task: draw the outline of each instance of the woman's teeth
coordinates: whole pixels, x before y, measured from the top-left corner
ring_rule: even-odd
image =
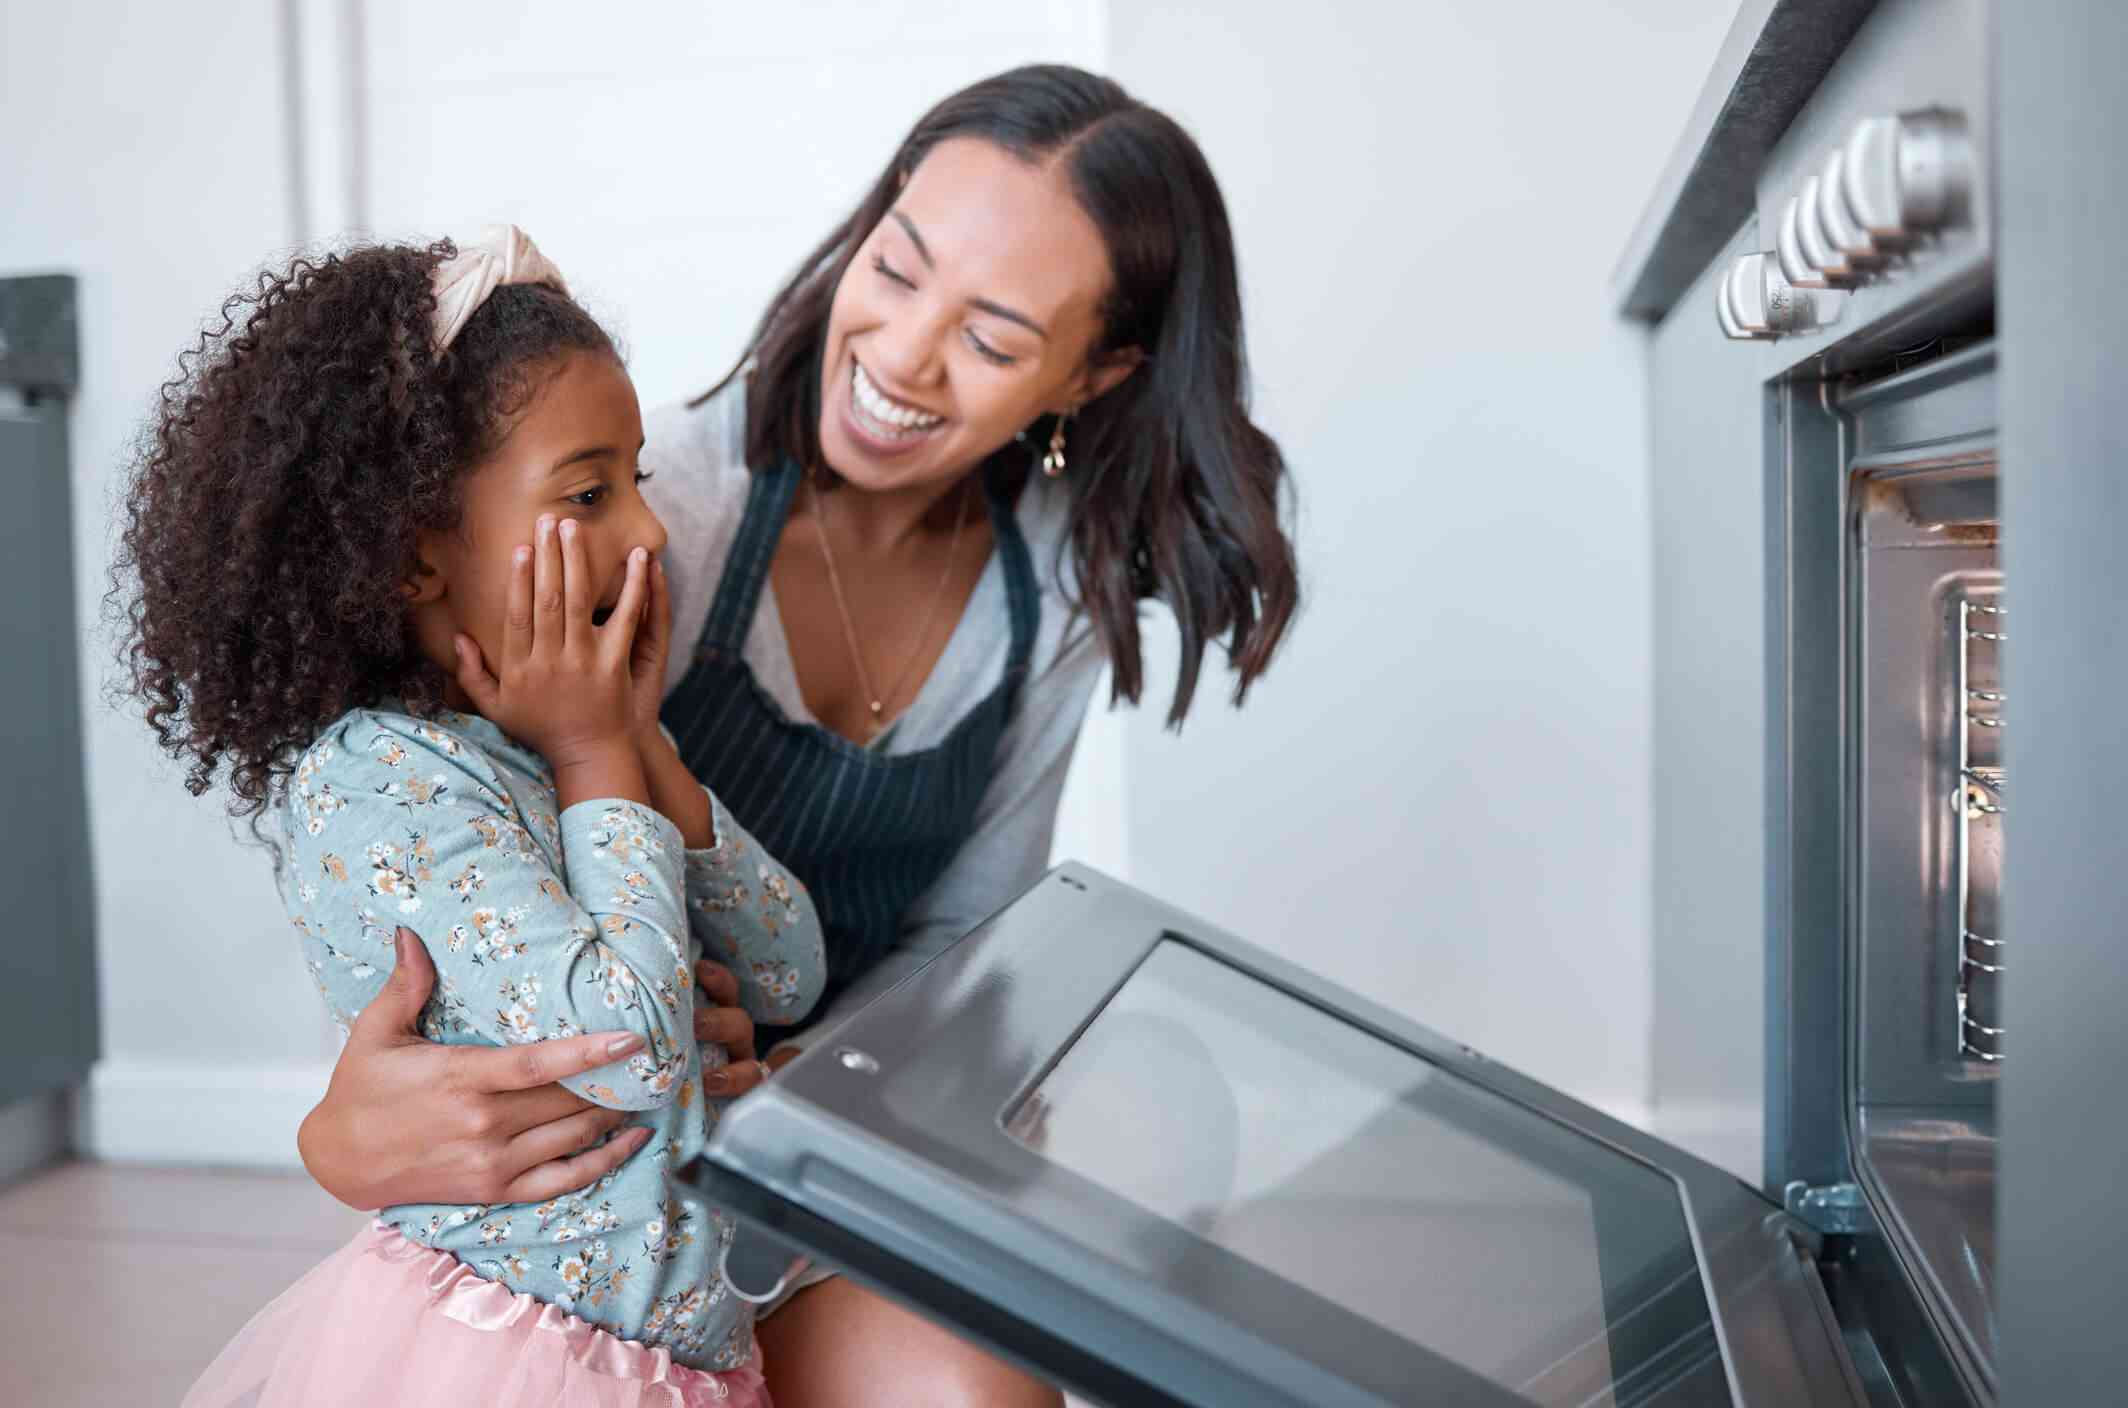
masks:
[[[877,432],[891,437],[912,436],[931,430],[943,422],[943,417],[922,412],[902,405],[885,396],[870,379],[861,365],[853,362],[852,385],[852,405]]]

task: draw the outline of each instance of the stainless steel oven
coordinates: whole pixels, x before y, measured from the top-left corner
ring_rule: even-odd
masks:
[[[2095,233],[2124,210],[2119,85],[2103,76],[2128,39],[2118,7],[1885,0],[1877,4],[1748,4],[1732,49],[1619,273],[1621,305],[1653,324],[1650,390],[1658,541],[1657,651],[1677,677],[1715,681],[1696,714],[1657,719],[1658,882],[1689,893],[1656,938],[1657,964],[1690,973],[1702,1002],[1658,1005],[1657,1096],[1748,1105],[1762,1113],[1764,1183],[1829,1237],[1818,1262],[1860,1377],[1873,1398],[1907,1403],[2128,1401],[2093,1305],[2128,1305],[2128,1244],[2114,1228],[2122,1142],[2076,1121],[2076,1104],[2113,1122],[2120,1024],[2105,1014],[2128,996],[2128,844],[2090,836],[2088,791],[2121,778],[2122,635],[2105,603],[2119,591],[2121,490],[2120,280],[2094,276]],[[1709,944],[1704,921],[1723,911],[1747,917],[1764,944]],[[1730,1034],[1758,1012],[1766,1039],[1754,1063]],[[1717,793],[1678,784],[1689,775],[1746,777],[1753,785]]]
[[[2128,279],[2077,282],[2100,245],[2064,222],[2092,208],[2128,229],[2128,184],[2090,149],[2128,138],[2128,102],[2092,55],[2128,52],[2128,7],[2061,2],[2012,12],[1978,0],[1749,0],[1619,277],[1620,306],[1648,322],[1657,551],[1657,1113],[1693,1098],[1742,1102],[1764,1153],[1753,1165],[1615,1120],[1083,867],[1062,867],[729,1111],[688,1181],[744,1222],[727,1265],[742,1291],[768,1295],[801,1253],[830,1263],[1099,1402],[1123,1405],[1952,1405],[2114,1403],[2128,1397],[2117,1184],[2128,1171],[2121,1103],[2128,857],[2115,816],[2128,787],[2128,638],[2113,609],[2128,511],[2127,378],[2108,392],[2085,358],[2128,354]]]
[[[1875,6],[1757,164],[1751,209],[1734,241],[1697,278],[1703,332],[1693,338],[1689,295],[1656,336],[1732,359],[1726,381],[1761,410],[1762,592],[1768,631],[1762,740],[1766,760],[1768,937],[1767,1184],[1832,1240],[1819,1263],[1864,1386],[1895,1402],[1993,1402],[1998,1394],[1998,1075],[2013,1046],[2000,1000],[2017,951],[2004,902],[2003,862],[2012,806],[2006,745],[2015,729],[2011,607],[2002,562],[1992,47],[1994,14],[1983,0],[1908,0]],[[1658,377],[1650,389],[1656,409],[1685,389]]]

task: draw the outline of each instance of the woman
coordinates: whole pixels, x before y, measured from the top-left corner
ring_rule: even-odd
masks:
[[[1105,79],[1067,67],[1010,71],[951,96],[920,120],[859,207],[816,248],[766,310],[737,369],[703,398],[653,417],[644,462],[658,476],[646,489],[667,526],[676,638],[697,642],[675,658],[662,715],[691,767],[757,839],[808,884],[827,934],[831,984],[817,1036],[1030,884],[1044,869],[1069,756],[1102,665],[1112,668],[1114,697],[1137,701],[1144,678],[1137,605],[1153,597],[1174,613],[1183,649],[1170,723],[1186,716],[1207,645],[1218,641],[1236,671],[1235,702],[1268,664],[1298,602],[1293,552],[1279,518],[1286,471],[1276,444],[1249,420],[1238,281],[1225,205],[1202,155],[1182,129]],[[366,1012],[302,1138],[306,1166],[349,1204],[538,1197],[596,1178],[618,1157],[591,1144],[617,1121],[547,1082],[596,1061],[567,1042],[496,1054],[426,1048],[410,1031],[422,984],[414,967]],[[759,1327],[779,1404],[921,1403],[1054,1404],[1052,1391],[840,1278],[802,1286]],[[733,1048],[736,1095],[767,1073],[727,972],[706,964],[698,1035]],[[468,1090],[484,1092],[472,1122],[453,1110]]]

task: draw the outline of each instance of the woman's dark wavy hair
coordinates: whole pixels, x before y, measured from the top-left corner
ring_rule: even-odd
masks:
[[[135,452],[123,503],[124,525],[106,606],[119,629],[122,690],[138,700],[163,750],[187,762],[186,787],[198,796],[226,770],[233,815],[257,818],[283,787],[296,759],[326,725],[347,711],[397,697],[419,712],[441,704],[445,676],[410,644],[402,585],[418,571],[417,533],[457,526],[465,471],[494,450],[561,354],[583,350],[618,356],[605,331],[567,295],[541,286],[511,285],[495,290],[440,358],[431,351],[432,269],[457,251],[448,240],[427,246],[381,245],[298,260],[231,296],[179,363]]]
[[[1166,602],[1180,626],[1182,662],[1167,722],[1178,726],[1190,707],[1207,643],[1221,639],[1236,676],[1235,703],[1268,665],[1299,604],[1296,559],[1280,518],[1290,486],[1280,448],[1250,420],[1241,303],[1230,223],[1219,188],[1197,144],[1176,124],[1111,81],[1073,67],[1022,67],[979,82],[945,99],[920,119],[861,203],[808,257],[772,301],[735,368],[711,395],[753,364],[747,397],[747,462],[763,468],[786,460],[823,469],[818,434],[825,334],[834,292],[861,244],[889,211],[905,178],[937,144],[957,137],[986,139],[1031,165],[1060,162],[1079,203],[1103,234],[1114,279],[1094,360],[1133,346],[1147,355],[1143,366],[1073,417],[1069,430],[1070,550],[1085,611],[1112,666],[1113,698],[1138,701],[1144,677],[1137,603],[1151,597]],[[1027,438],[1045,445],[1052,426],[1045,419]]]

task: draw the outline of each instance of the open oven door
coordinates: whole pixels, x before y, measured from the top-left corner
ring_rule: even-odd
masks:
[[[743,1222],[733,1262],[780,1269],[794,1252],[828,1263],[1097,1403],[1136,1405],[1629,1404],[1847,1405],[1865,1402],[1812,1261],[1813,1233],[1735,1177],[1086,868],[1067,864],[818,1044],[726,1115],[688,1182]]]

